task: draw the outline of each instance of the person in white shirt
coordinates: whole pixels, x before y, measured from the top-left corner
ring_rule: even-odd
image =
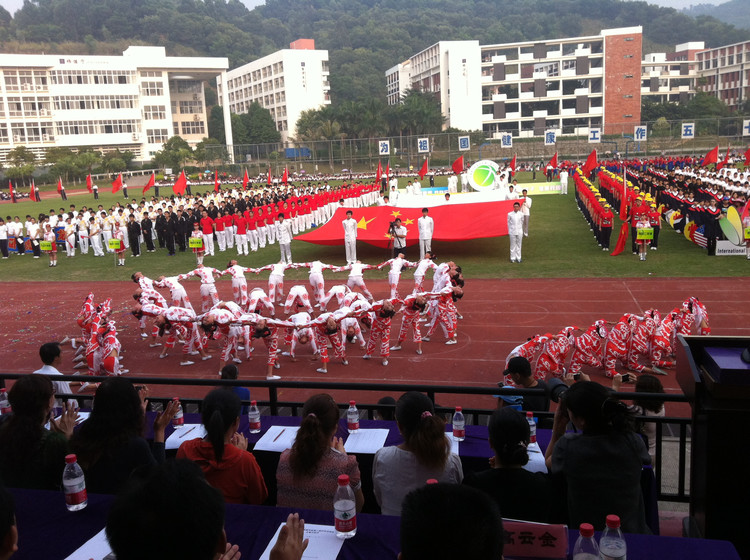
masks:
[[[2,255],[2,259],[8,259],[9,255],[8,246],[8,240],[9,230],[8,226],[2,218],[0,218],[0,252]]]
[[[65,227],[66,249],[67,257],[70,258],[75,257],[76,240],[75,239],[76,230],[76,226],[73,222],[72,224],[72,220],[69,216],[65,221]]]
[[[291,221],[285,220],[285,215],[281,213],[278,215],[279,221],[275,224],[276,228],[276,237],[278,240],[280,247],[281,257],[281,261],[292,265],[291,242],[293,237]]]
[[[532,200],[527,194],[527,189],[523,189],[521,198],[522,208],[521,206],[522,213],[524,217],[523,224],[523,233],[525,237],[528,237],[528,229],[530,214],[530,209],[532,205]]]
[[[347,285],[350,290],[354,290],[356,288],[360,289],[367,299],[370,302],[374,301],[373,295],[368,289],[363,278],[363,270],[378,268],[374,266],[361,263],[361,261],[356,261],[344,267],[340,267],[333,270],[336,272],[349,270],[350,272],[347,282]]]
[[[396,257],[380,264],[377,268],[381,269],[386,266],[390,266],[388,277],[389,286],[391,291],[390,296],[391,299],[398,298],[398,285],[401,272],[404,267],[414,267],[416,264],[405,260],[403,253],[398,253]]]
[[[391,205],[396,205],[398,201],[399,196],[399,192],[395,186],[391,186],[390,197],[390,201]]]
[[[431,251],[431,243],[434,231],[434,220],[428,214],[429,210],[426,207],[422,209],[422,217],[418,218],[419,243],[420,249],[420,260],[424,258],[426,253]]]
[[[407,227],[403,226],[400,218],[396,218],[392,224],[389,232],[392,238],[393,244],[393,253],[394,257],[397,257],[404,252],[406,245]]]
[[[523,214],[521,211],[521,206],[519,202],[515,202],[513,206],[513,211],[508,213],[507,218],[508,228],[508,232],[510,240],[510,258],[511,262],[521,262],[521,251],[523,235]]]
[[[418,195],[416,196],[421,196],[422,193],[421,188],[421,182],[416,177],[413,183],[413,194]]]
[[[14,221],[10,226],[12,226],[12,235],[16,240],[16,245],[18,254],[22,257],[25,253],[24,240],[24,232],[23,225],[20,220],[18,216],[15,216]]]
[[[41,252],[39,243],[42,237],[42,234],[40,226],[33,217],[31,218],[29,223],[27,227],[27,234],[31,242],[33,254],[36,259],[40,258]]]
[[[94,255],[95,257],[104,256],[104,253],[102,248],[101,227],[100,223],[94,216],[89,219],[89,233],[91,245],[93,249]]]
[[[39,351],[40,357],[44,365],[39,369],[33,372],[33,374],[39,374],[51,376],[54,389],[56,394],[72,394],[71,383],[66,381],[55,381],[53,377],[63,375],[57,368],[62,365],[62,351],[59,343],[55,342],[50,342],[42,345]],[[62,407],[63,403],[61,399],[55,398],[55,407]],[[77,408],[78,404],[76,400],[68,400],[68,403]],[[79,386],[79,383],[74,384]]]
[[[434,261],[435,255],[430,251],[426,251],[424,256],[417,264],[416,270],[414,272],[414,279],[415,285],[413,293],[419,293],[424,291],[423,288],[424,278],[427,270],[431,269],[435,270],[439,267]]]
[[[344,231],[344,235],[346,258],[347,264],[351,264],[357,260],[356,252],[357,226],[357,221],[353,217],[353,212],[350,210],[346,212],[347,218],[342,221]]]
[[[470,192],[470,186],[468,173],[466,171],[462,172],[460,176],[462,188],[462,192]]]
[[[458,177],[455,173],[448,178],[448,192],[452,194],[457,193],[458,191]]]
[[[567,169],[561,169],[559,173],[560,184],[561,188],[561,194],[567,195],[568,187],[568,177],[569,175]]]

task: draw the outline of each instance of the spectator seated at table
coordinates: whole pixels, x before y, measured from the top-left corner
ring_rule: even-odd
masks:
[[[385,396],[378,400],[374,415],[375,420],[394,421],[395,419],[395,410],[396,400],[390,396]]]
[[[527,358],[520,356],[515,356],[509,360],[507,369],[503,372],[503,376],[509,376],[517,387],[524,389],[543,389],[546,393],[539,395],[523,395],[525,396],[504,395],[498,398],[498,408],[505,406],[510,402],[515,404],[520,398],[520,408],[524,411],[548,411],[550,406],[550,399],[547,390],[547,385],[545,381],[541,379],[538,380],[533,377],[530,363]]]
[[[460,458],[451,452],[451,443],[445,435],[445,421],[434,413],[433,402],[421,392],[409,391],[400,397],[396,406],[396,422],[405,442],[399,445],[382,448],[375,455],[373,465],[373,477],[374,493],[383,514],[390,515],[400,515],[402,502],[406,494],[422,485],[429,479],[435,479],[441,482],[460,483],[464,477]]]
[[[309,398],[305,403],[302,410],[302,420],[292,448],[284,451],[281,455],[276,473],[277,485],[277,505],[282,506],[324,510],[333,510],[333,499],[340,473],[349,475],[351,486],[355,494],[357,512],[361,511],[364,503],[359,466],[355,456],[346,454],[342,439],[335,436],[339,423],[339,410],[333,398],[327,394],[318,394]]]
[[[228,503],[260,505],[267,499],[268,494],[261,470],[254,456],[247,451],[248,443],[246,438],[238,432],[241,404],[237,395],[223,388],[212,390],[204,399],[201,408],[201,418],[207,434],[204,438],[198,438],[186,441],[178,448],[177,457],[190,459],[199,465],[209,483],[220,491]]]
[[[165,429],[177,410],[177,404],[170,402],[163,413],[157,414],[153,424],[154,439],[151,444],[143,437],[144,429],[147,388],[143,387],[138,391],[127,379],[116,377],[104,380],[96,390],[92,410],[88,419],[82,423],[71,439],[71,448],[85,472],[88,492],[109,494],[119,492],[134,470],[164,462],[165,457],[164,440]]]
[[[222,380],[237,380],[239,373],[237,366],[234,364],[228,364],[222,368],[220,375]],[[237,395],[241,401],[250,401],[250,392],[247,387],[233,386],[231,387],[223,387],[226,389]],[[243,404],[240,414],[247,415],[249,410],[249,406]]]
[[[489,443],[495,454],[490,460],[491,469],[475,473],[469,473],[463,483],[485,492],[495,500],[505,518],[547,523],[551,521],[553,505],[556,501],[555,491],[551,480],[546,473],[533,473],[523,469],[529,460],[530,428],[525,416],[521,412],[508,408],[494,410],[489,421]]]
[[[651,417],[665,417],[664,401],[644,400],[640,400],[636,398],[633,405],[630,409],[636,415]],[[647,374],[638,376],[635,385],[635,393],[658,393],[662,394],[665,392],[662,383],[657,377]],[[656,423],[652,422],[638,421],[636,424],[636,431],[646,438],[648,450],[650,456],[653,464],[655,458],[656,446]],[[618,392],[620,387],[616,387],[613,380],[613,389]]]
[[[643,496],[640,483],[642,467],[652,462],[642,438],[632,430],[630,415],[625,404],[612,398],[610,390],[595,382],[583,381],[574,384],[566,391],[555,414],[552,437],[546,453],[547,466],[553,477],[566,490],[568,523],[572,528],[589,522],[598,530],[603,530],[607,514],[615,514],[620,517],[622,530],[627,533],[649,533],[646,523]],[[566,433],[567,422],[571,422],[579,433]]]
[[[13,385],[8,393],[12,414],[0,416],[0,480],[9,487],[44,489],[59,489],[66,456],[69,452],[68,442],[77,418],[77,413],[72,404],[65,404],[60,421],[50,420],[50,429],[44,428],[55,403],[53,384],[47,376],[37,374],[19,378]]]
[[[503,558],[504,536],[501,513],[496,504],[485,494],[467,486],[437,483],[424,485],[405,496],[402,510],[400,531],[401,549],[398,560],[454,560],[462,558],[476,560],[497,560]]]
[[[0,486],[0,560],[8,560],[18,549],[18,533],[15,518],[13,497],[6,489]]]

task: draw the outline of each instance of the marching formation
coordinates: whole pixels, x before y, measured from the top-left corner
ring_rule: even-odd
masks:
[[[506,358],[506,369],[511,358],[519,356],[536,363],[533,369],[535,379],[544,380],[551,376],[560,378],[581,373],[583,364],[603,370],[607,378],[613,378],[617,373],[618,362],[631,372],[666,375],[662,368],[671,368],[675,366],[674,356],[676,345],[676,336],[693,334],[710,335],[708,311],[696,297],[691,297],[662,317],[657,309],[649,309],[641,316],[627,312],[616,322],[597,320],[585,330],[575,326],[567,326],[555,334],[536,335],[514,348]],[[506,385],[514,385],[510,375],[505,376]],[[629,376],[622,376],[627,381],[634,380]]]
[[[138,286],[132,296],[136,302],[132,314],[138,320],[142,338],[153,349],[160,348],[159,359],[168,358],[178,344],[182,344],[180,366],[191,366],[200,357],[201,361],[211,360],[210,341],[217,340],[220,366],[252,359],[257,341],[262,341],[267,351],[266,379],[281,379],[273,371],[280,368],[280,356],[296,361],[302,348],[309,344],[312,361],[321,360],[317,372],[326,373],[332,358],[347,366],[347,345],[357,343],[364,352],[362,359],[370,359],[377,355],[386,366],[391,351],[399,351],[410,336],[417,354],[422,354],[422,343],[431,339],[441,329],[446,345],[456,344],[458,312],[455,302],[462,297],[464,282],[460,268],[453,261],[436,265],[434,253],[427,252],[424,259],[416,263],[405,260],[403,254],[375,266],[356,262],[339,267],[317,261],[291,264],[279,263],[257,268],[244,267],[231,259],[224,271],[199,264],[194,270],[175,276],[151,279],[136,271],[131,278]],[[111,299],[94,306],[94,294],[89,294],[77,319],[83,335],[72,342],[86,343],[78,351],[77,368],[87,367],[90,375],[121,375],[128,372],[120,366],[122,350],[114,321],[110,319]],[[389,272],[389,297],[376,301],[364,282],[363,270],[387,268]],[[284,291],[284,271],[291,268],[309,269],[309,287],[299,283]],[[415,268],[415,283],[409,294],[403,297],[398,293],[400,273],[405,266]],[[191,279],[200,281],[200,313],[196,312],[182,283]],[[246,273],[258,274],[270,270],[267,292],[262,286],[248,287]],[[349,272],[347,282],[335,285],[326,290],[323,273]],[[217,279],[231,277],[232,298],[221,300],[217,288]],[[391,332],[393,319],[399,311],[403,317],[397,337],[392,345]],[[432,291],[422,291],[427,270],[434,270]],[[425,323],[428,332],[423,337],[421,323]]]

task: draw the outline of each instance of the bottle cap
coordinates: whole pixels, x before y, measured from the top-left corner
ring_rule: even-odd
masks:
[[[342,474],[338,476],[338,485],[341,486],[345,486],[349,485],[350,481],[349,475],[343,474]]]
[[[611,514],[606,517],[606,524],[608,528],[613,528],[611,529],[619,528],[620,526],[620,520],[619,516]]]
[[[350,400],[349,403],[350,406],[355,406],[356,402],[354,400]]]
[[[172,400],[175,401],[179,401],[179,398],[177,397],[173,397]]]
[[[579,532],[581,536],[588,538],[590,538],[594,536],[594,527],[590,524],[586,523],[582,523],[579,528]]]
[[[71,464],[77,462],[77,456],[74,454],[70,454],[65,456],[65,460],[66,464]]]
[[[256,400],[252,400],[251,402],[251,406],[257,406],[257,402]]]
[[[462,407],[460,406],[456,406],[455,409],[456,412],[462,412]]]
[[[527,411],[526,413],[526,417],[528,418],[532,418],[533,420],[533,412],[531,411]]]
[[[428,479],[426,482],[426,484],[437,484],[440,482],[436,479],[432,478],[433,479]]]

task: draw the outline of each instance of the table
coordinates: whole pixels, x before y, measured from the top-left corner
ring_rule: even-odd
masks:
[[[20,550],[12,559],[17,560],[61,559],[66,557],[103,528],[113,496],[89,495],[89,506],[78,512],[67,512],[62,492],[10,489],[16,501],[16,516],[20,540]],[[332,514],[328,512],[259,506],[227,505],[225,526],[229,542],[239,545],[243,558],[251,559],[258,558],[278,527],[292,510],[299,512],[306,522],[332,525]],[[704,560],[708,558],[720,558],[724,560],[741,560],[731,542],[723,541],[627,534],[629,556],[641,560]],[[355,537],[346,541],[338,558],[342,560],[395,560],[399,549],[399,517],[360,514],[358,518],[358,531]],[[569,531],[570,553],[577,537],[577,531]]]

